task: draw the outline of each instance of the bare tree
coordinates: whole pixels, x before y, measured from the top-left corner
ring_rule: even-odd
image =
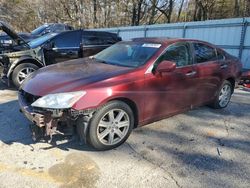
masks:
[[[172,22],[171,21],[172,11],[173,13],[174,0],[159,1],[155,2],[152,0],[151,0],[152,6],[153,6],[160,12],[165,16],[165,21],[168,23]]]
[[[148,24],[177,22],[182,21],[194,21],[212,19],[216,19],[236,17],[250,16],[250,0],[118,0],[52,0],[0,0],[0,19],[7,22],[19,31],[31,31],[36,27],[46,22],[60,22],[69,24],[77,28],[111,27]]]
[[[245,7],[243,8],[245,8],[244,12],[244,16],[249,17],[250,15],[250,0],[245,0]]]
[[[240,13],[239,0],[234,0],[234,15],[235,17],[239,17]]]
[[[178,11],[177,22],[180,20],[180,15],[181,15],[184,2],[184,0],[181,0],[181,3]]]

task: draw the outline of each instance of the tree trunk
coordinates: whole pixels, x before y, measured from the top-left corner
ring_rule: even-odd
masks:
[[[167,19],[168,23],[172,22],[171,21],[171,19],[173,8],[173,4],[174,4],[173,0],[169,0],[169,6],[168,11],[169,9]]]
[[[132,14],[132,18],[131,25],[134,26],[136,22],[136,5],[134,2],[133,7]]]
[[[249,17],[250,15],[250,0],[245,0],[245,14],[244,12],[245,17]]]
[[[97,0],[93,0],[93,17],[94,15],[93,21],[93,25],[96,26],[98,20],[97,19]]]
[[[235,0],[234,3],[234,15],[235,17],[239,17],[240,13],[239,0]]]
[[[154,0],[152,1],[151,12],[149,20],[149,24],[154,24],[154,22],[155,16],[157,12],[155,6],[154,6],[157,2],[157,0]]]
[[[181,13],[182,13],[183,3],[184,5],[184,0],[182,0],[181,3],[180,7],[178,11],[177,22],[179,22]]]
[[[137,16],[135,25],[138,26],[140,23],[141,16],[141,12],[142,4],[143,0],[139,0],[137,6]]]

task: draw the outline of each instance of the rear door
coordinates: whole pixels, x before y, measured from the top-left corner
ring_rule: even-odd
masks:
[[[217,56],[216,48],[204,43],[194,42],[193,43],[193,48],[195,63],[194,68],[196,72],[197,73],[195,78],[196,80],[196,96],[194,102],[194,104],[198,106],[208,102],[215,98],[216,93],[220,86],[223,78],[222,72],[226,70],[227,69],[226,65],[223,64],[223,61],[220,61]]]
[[[85,57],[91,56],[96,54],[101,51],[113,44],[115,43],[115,40],[111,37],[113,36],[106,35],[106,33],[102,35],[100,32],[83,31],[82,42],[82,56]]]
[[[52,64],[68,60],[73,59],[79,58],[80,47],[81,39],[81,30],[77,30],[79,31],[71,31],[62,33],[58,35],[50,41],[52,48],[48,50],[46,50],[45,54],[46,64]]]

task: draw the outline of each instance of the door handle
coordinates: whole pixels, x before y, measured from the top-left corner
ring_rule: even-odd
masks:
[[[62,52],[61,55],[73,55],[73,52],[71,51],[69,52]]]
[[[228,65],[227,64],[223,64],[219,66],[221,67],[219,68],[224,69],[228,67]]]
[[[198,72],[194,71],[192,71],[185,74],[187,76],[192,76],[196,74]]]

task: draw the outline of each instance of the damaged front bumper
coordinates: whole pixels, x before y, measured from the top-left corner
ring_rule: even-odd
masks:
[[[23,91],[18,91],[18,99],[20,107],[20,112],[24,114],[27,119],[31,121],[33,125],[31,131],[32,129],[32,138],[35,142],[41,138],[48,137],[50,142],[52,141],[52,137],[57,134],[70,136],[77,132],[81,142],[86,142],[86,136],[88,127],[88,123],[92,116],[94,110],[76,111],[72,109],[62,109],[64,110],[56,109],[40,109],[34,108],[30,105],[38,98],[29,94],[28,94]],[[31,95],[28,98],[27,95]]]
[[[3,83],[9,86],[10,84],[9,80],[7,76],[9,70],[10,64],[9,57],[8,57],[4,55],[0,55],[0,78]]]

